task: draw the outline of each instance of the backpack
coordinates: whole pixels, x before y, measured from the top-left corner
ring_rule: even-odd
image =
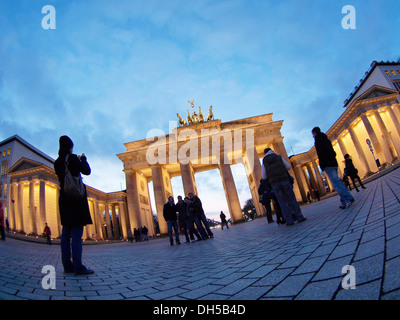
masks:
[[[86,191],[80,174],[80,172],[78,176],[73,176],[68,168],[68,161],[69,155],[67,155],[65,162],[65,169],[64,184],[63,189],[66,194],[70,197],[76,199],[80,199],[84,197]]]

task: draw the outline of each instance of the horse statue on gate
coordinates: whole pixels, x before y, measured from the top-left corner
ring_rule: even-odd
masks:
[[[214,120],[214,115],[212,111],[212,108],[214,107],[210,106],[209,108],[209,112],[207,116],[206,121]]]
[[[179,125],[182,126],[186,126],[187,124],[186,119],[185,121],[179,113],[177,113],[177,116],[179,121]]]

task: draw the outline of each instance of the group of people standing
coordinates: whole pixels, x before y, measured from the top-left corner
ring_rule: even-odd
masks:
[[[293,189],[293,179],[288,172],[291,168],[290,164],[283,158],[269,148],[264,150],[265,156],[263,159],[262,172],[262,178],[259,189],[260,201],[266,208],[268,223],[274,222],[272,216],[271,202],[273,203],[275,210],[278,224],[293,225],[295,220],[302,222],[306,220],[302,213],[294,194]],[[341,206],[338,208],[343,209],[350,207],[355,200],[346,187],[338,175],[338,163],[336,159],[336,155],[331,142],[325,133],[322,133],[319,127],[312,128],[312,134],[315,140],[315,146],[319,160],[321,170],[323,170],[340,196]],[[362,188],[366,189],[361,180],[349,154],[345,154],[345,167],[344,178],[349,187],[348,177],[350,177],[357,192],[359,192],[356,183],[357,180]],[[308,191],[307,198],[311,203],[311,195]],[[320,200],[319,191],[316,195],[317,199]]]
[[[145,226],[138,228],[134,228],[133,233],[132,230],[129,228],[127,233],[128,239],[131,243],[135,242],[139,242],[148,241],[148,228]]]
[[[181,244],[179,237],[179,228],[183,231],[187,243],[195,240],[195,235],[198,241],[213,238],[213,234],[208,224],[203,208],[202,203],[198,196],[190,193],[183,200],[182,196],[178,196],[178,202],[174,203],[174,199],[171,195],[168,199],[168,202],[164,205],[163,212],[163,216],[166,222],[171,246],[174,246],[174,238],[173,231],[175,235],[175,242],[177,245]]]

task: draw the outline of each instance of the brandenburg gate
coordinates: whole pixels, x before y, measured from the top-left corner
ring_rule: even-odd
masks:
[[[288,160],[281,133],[282,121],[272,121],[272,114],[267,114],[223,123],[219,120],[214,120],[211,106],[207,117],[202,116],[201,107],[198,114],[194,111],[191,116],[188,110],[187,121],[178,114],[179,122],[170,122],[170,131],[167,135],[158,129],[149,131],[146,139],[125,143],[126,151],[118,156],[123,163],[126,177],[127,203],[131,230],[145,225],[149,230],[149,234],[153,235],[155,231],[149,192],[149,182],[153,182],[154,194],[160,233],[167,233],[167,224],[163,217],[163,206],[167,201],[168,197],[173,195],[171,184],[171,177],[181,176],[185,195],[191,192],[201,197],[197,192],[195,173],[218,169],[221,177],[232,223],[243,221],[243,215],[231,169],[231,165],[240,164],[244,165],[251,194],[258,216],[265,216],[265,209],[259,202],[258,188],[261,178],[261,164],[260,160],[264,155],[263,150],[268,147]],[[301,195],[296,181],[294,187],[296,198],[301,201]],[[193,101],[189,102],[194,108]]]

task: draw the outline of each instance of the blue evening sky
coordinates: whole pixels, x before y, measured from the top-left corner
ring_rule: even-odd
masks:
[[[168,132],[168,121],[176,119],[176,111],[185,114],[192,99],[205,110],[213,104],[216,118],[227,121],[274,112],[274,120],[284,120],[283,133],[288,154],[305,152],[314,144],[309,130],[317,124],[326,132],[343,111],[343,102],[368,69],[373,60],[396,60],[400,58],[400,1],[396,0],[312,0],[294,1],[240,0],[154,1],[114,0],[0,0],[0,141],[16,133],[52,157],[57,157],[59,135],[67,134],[74,140],[77,153],[86,152],[94,174],[84,180],[87,184],[104,191],[115,191],[126,187],[122,164],[115,155],[124,151],[123,143],[145,138],[149,129],[158,128]],[[196,174],[200,196],[210,217],[227,208],[219,171]],[[250,194],[243,166],[234,166],[233,171],[241,202],[249,198]],[[357,30],[343,30],[341,22],[343,5],[352,5],[356,8]],[[56,30],[42,30],[42,7],[49,4],[56,8]],[[180,178],[172,180],[175,196],[183,192]]]

